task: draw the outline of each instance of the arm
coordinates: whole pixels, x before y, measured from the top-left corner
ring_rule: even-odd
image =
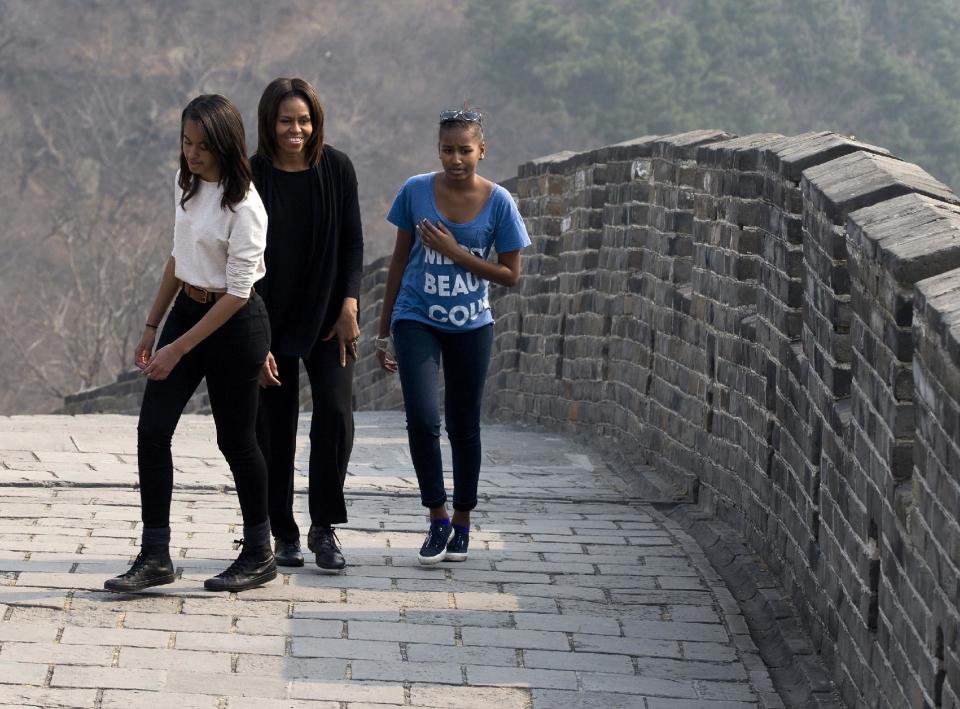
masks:
[[[506,287],[512,287],[518,282],[520,275],[520,250],[499,254],[497,263],[490,262],[460,248],[451,232],[442,223],[434,224],[425,219],[418,223],[421,242],[427,247],[450,259],[459,266],[484,279]]]
[[[348,351],[354,360],[358,359],[357,343],[360,333],[358,321],[359,293],[362,279],[363,239],[356,177],[352,164],[344,155],[344,160],[342,176],[343,184],[343,197],[342,201],[343,217],[340,237],[338,267],[338,279],[342,279],[345,284],[345,295],[337,321],[323,339],[325,341],[337,338],[339,345],[339,362],[341,367],[346,367]]]
[[[408,231],[398,228],[394,251],[390,263],[386,280],[378,332],[379,337],[384,338],[389,336],[393,308],[400,286],[403,275],[409,260],[409,256],[413,243],[413,235]],[[377,357],[382,368],[389,372],[394,372],[398,369],[396,362],[389,356],[387,352],[377,351]]]
[[[162,380],[166,378],[181,358],[225,323],[241,308],[246,304],[247,299],[224,293],[217,301],[195,325],[182,335],[156,352],[142,371],[149,379]]]
[[[157,334],[157,327],[150,327],[149,325],[158,326],[180,288],[180,281],[175,278],[175,258],[171,255],[166,263],[158,290],[151,308],[147,316],[143,333],[135,349],[135,366],[142,370],[146,368],[152,353]]]

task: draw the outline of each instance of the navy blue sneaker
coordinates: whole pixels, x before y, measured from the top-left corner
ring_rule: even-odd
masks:
[[[453,530],[452,525],[448,523],[444,524],[432,522],[424,542],[418,555],[418,559],[421,564],[430,565],[438,563],[444,560],[447,554],[447,544],[451,537]]]
[[[446,547],[446,551],[445,560],[455,562],[467,560],[468,553],[469,537],[468,531],[462,528],[454,527],[454,531],[450,540]]]

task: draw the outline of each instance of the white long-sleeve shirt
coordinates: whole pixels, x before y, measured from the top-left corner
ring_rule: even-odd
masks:
[[[267,216],[260,197],[252,183],[246,197],[231,210],[221,208],[222,188],[215,183],[201,181],[199,189],[184,207],[180,206],[182,191],[175,180],[176,209],[173,252],[176,278],[197,287],[247,298],[253,286],[265,273],[264,252],[266,244]]]

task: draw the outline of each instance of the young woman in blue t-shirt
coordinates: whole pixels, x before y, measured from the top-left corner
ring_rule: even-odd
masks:
[[[400,190],[386,219],[397,227],[397,238],[387,278],[376,348],[381,366],[388,372],[399,372],[406,413],[409,445],[420,488],[422,504],[430,510],[430,528],[418,556],[421,564],[466,560],[469,539],[470,512],[476,505],[481,454],[480,423],[481,402],[493,338],[493,320],[487,292],[488,280],[507,287],[515,285],[520,278],[520,250],[531,243],[511,195],[505,189],[478,175],[476,169],[485,152],[481,113],[466,109],[441,112],[438,145],[442,171],[410,177]],[[437,377],[442,359],[444,376],[444,405],[446,428],[451,447],[454,480],[452,525],[448,516],[439,442],[440,418]],[[492,246],[497,252],[497,262],[487,261]],[[395,361],[389,351],[389,336],[392,332]]]

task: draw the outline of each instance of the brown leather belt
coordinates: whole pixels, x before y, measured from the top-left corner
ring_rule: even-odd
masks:
[[[224,292],[210,291],[202,288],[196,287],[184,282],[181,288],[187,296],[200,304],[214,303],[222,296],[226,294]]]

